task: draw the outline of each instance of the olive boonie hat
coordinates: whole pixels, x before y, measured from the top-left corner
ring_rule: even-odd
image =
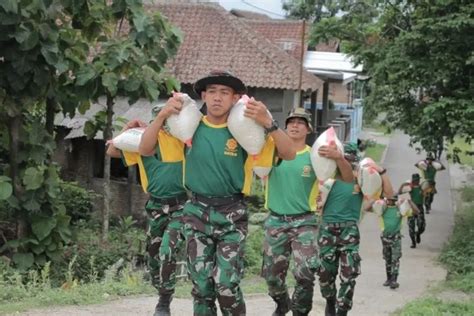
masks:
[[[288,123],[289,119],[294,118],[301,118],[305,120],[307,124],[307,126],[310,130],[311,131],[313,130],[311,126],[311,114],[308,112],[303,108],[297,107],[290,111],[285,121],[285,127]]]
[[[411,179],[412,177],[412,181],[415,181],[420,180],[420,175],[417,173],[413,173]]]
[[[224,85],[230,87],[234,89],[236,93],[240,94],[244,94],[247,92],[247,88],[241,80],[228,71],[216,70],[212,71],[206,76],[202,78],[195,82],[194,87],[194,91],[200,96],[202,91],[206,91],[206,86],[210,84],[217,84]]]

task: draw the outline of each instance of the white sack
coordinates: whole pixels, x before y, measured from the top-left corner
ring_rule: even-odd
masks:
[[[415,166],[424,171],[428,170],[427,169],[427,162],[425,160],[421,160],[415,164]]]
[[[385,208],[386,208],[386,203],[384,199],[381,199],[377,200],[373,203],[372,208],[373,212],[379,216],[382,216],[383,213]]]
[[[131,128],[123,132],[119,135],[112,139],[111,143],[118,149],[129,152],[138,152],[139,145],[143,134],[146,128]]]
[[[228,129],[238,142],[249,155],[255,156],[260,153],[265,143],[265,131],[263,127],[250,118],[244,116],[244,112],[249,98],[247,95],[243,95],[239,101],[232,107],[227,121]]]
[[[381,177],[376,168],[375,162],[370,158],[364,158],[359,165],[358,174],[357,179],[358,177],[358,183],[361,188],[363,194],[368,197],[373,197],[377,195],[377,199],[381,191],[382,187],[382,181]]]
[[[317,138],[313,145],[311,149],[311,159],[312,165],[318,180],[323,182],[330,178],[333,178],[335,174],[337,169],[337,165],[334,160],[322,157],[318,154],[318,150],[321,146],[326,145],[335,144],[340,152],[344,154],[344,149],[342,144],[336,135],[334,128],[330,127]]]
[[[166,125],[171,135],[179,139],[183,142],[189,147],[192,145],[192,139],[195,132],[202,118],[202,114],[199,110],[199,108],[194,100],[189,97],[189,95],[182,93],[176,93],[182,99],[183,103],[182,109],[179,114],[174,114],[169,117],[166,121]]]

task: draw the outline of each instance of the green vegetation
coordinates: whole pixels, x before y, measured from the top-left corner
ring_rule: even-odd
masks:
[[[474,145],[468,143],[463,139],[459,137],[454,138],[454,143],[449,145],[448,148],[448,153],[450,156],[457,157],[453,155],[456,151],[458,155],[457,159],[455,159],[455,161],[461,164],[470,166],[470,167],[474,168]],[[454,148],[459,148],[459,153],[458,151]]]
[[[440,262],[444,265],[448,272],[447,280],[440,285],[434,292],[432,296],[414,300],[394,314],[412,316],[421,315],[474,315],[474,301],[472,298],[474,295],[474,195],[474,186],[470,186],[462,189],[460,196],[462,201],[458,204],[458,209],[455,216],[455,225],[453,233],[449,241],[443,249],[440,256]],[[448,289],[465,293],[471,299],[451,301],[443,300],[435,296],[442,291]]]
[[[380,162],[381,160],[386,147],[386,145],[380,144],[375,144],[372,146],[368,146],[366,149],[365,153],[365,157],[369,157],[373,159],[376,162]]]

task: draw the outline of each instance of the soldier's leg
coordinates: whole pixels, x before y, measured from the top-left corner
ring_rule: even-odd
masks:
[[[293,272],[296,282],[296,284],[292,300],[292,310],[294,314],[302,315],[306,315],[311,311],[312,307],[313,296],[315,276],[315,269],[318,265],[317,242],[317,226],[303,226],[295,229],[295,233],[291,247],[293,253],[294,263],[294,268]]]
[[[204,233],[195,230],[185,225],[185,230],[187,257],[187,264],[188,272],[193,284],[193,288],[191,293],[193,297],[193,303],[194,315],[199,316],[208,316],[217,315],[217,311],[215,303],[216,295],[214,282],[212,276],[212,272],[214,267],[215,249],[215,244],[212,238],[208,237]]]
[[[355,280],[361,272],[361,258],[359,254],[359,246],[360,236],[358,227],[355,225],[344,228],[340,238],[343,244],[341,248],[340,259],[341,268],[340,277],[341,282],[337,300],[337,309],[341,311],[347,311],[352,308],[352,304],[356,281]]]
[[[402,256],[401,234],[400,233],[396,235],[395,235],[393,239],[392,246],[392,254],[391,252],[392,260],[392,273],[394,276],[398,276],[399,274],[400,259]]]
[[[148,228],[146,240],[147,262],[152,284],[159,292],[160,289],[160,266],[159,250],[161,245],[164,232],[169,222],[169,216],[166,214],[160,214],[154,211],[152,212],[148,212],[150,216],[148,220]]]
[[[408,221],[409,235],[412,243],[411,248],[416,248],[416,220],[417,220],[415,215],[411,215],[413,216],[408,217]]]
[[[263,249],[263,253],[262,276],[267,283],[269,294],[274,299],[287,294],[287,289],[285,281],[289,264],[291,251],[289,235],[284,223],[274,216],[269,216],[265,223],[265,233]]]
[[[391,279],[392,275],[392,263],[391,259],[392,257],[392,253],[390,245],[390,243],[384,235],[382,233],[381,237],[382,245],[383,258],[385,262],[386,274],[387,278],[385,282],[384,281],[383,286],[389,286],[390,284]]]
[[[159,254],[161,265],[161,282],[159,291],[160,295],[173,295],[176,283],[176,276],[177,260],[179,253],[182,249],[184,243],[182,215],[182,210],[178,210],[171,214],[171,219],[163,235],[163,238],[160,249]]]
[[[319,280],[321,294],[326,299],[330,299],[335,298],[336,294],[337,294],[335,282],[338,273],[339,257],[339,252],[337,251],[336,236],[328,226],[322,224],[319,231],[318,236],[319,258],[319,267],[317,268],[317,272]]]
[[[420,235],[424,232],[426,228],[426,224],[424,208],[422,204],[416,206],[418,207],[420,212],[418,215],[417,222],[418,230],[418,234]]]
[[[218,301],[221,309],[222,315],[246,315],[246,309],[244,300],[240,285],[244,270],[244,256],[245,242],[248,230],[248,214],[243,204],[238,204],[220,211],[213,212],[211,216],[213,219],[212,224],[218,226],[219,230],[215,229],[215,233],[217,237],[215,260],[216,264],[213,272],[213,276],[216,283]]]

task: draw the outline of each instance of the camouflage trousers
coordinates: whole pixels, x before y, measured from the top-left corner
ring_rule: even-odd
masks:
[[[158,291],[160,295],[170,295],[174,293],[176,282],[176,260],[179,252],[184,245],[184,229],[182,205],[178,205],[176,210],[170,213],[164,213],[162,209],[146,209],[149,216],[148,230],[146,242],[147,246],[147,259],[150,275],[152,280],[152,284]]]
[[[243,260],[245,243],[248,230],[248,213],[243,203],[239,201],[220,207],[212,207],[201,203],[194,200],[185,205],[185,229],[188,273],[193,284],[192,292],[194,315],[205,316],[218,315],[215,303],[216,297],[219,302],[222,315],[246,315],[246,309],[242,292],[240,286],[240,281],[243,276],[244,264]]]
[[[386,268],[387,274],[394,276],[398,276],[399,272],[400,259],[402,255],[401,236],[400,232],[391,234],[381,233],[381,238],[383,249],[383,257],[385,261]]]
[[[320,290],[324,298],[336,298],[337,293],[337,308],[340,310],[350,310],[352,307],[352,303],[357,276],[361,274],[361,259],[359,253],[359,246],[360,236],[358,227],[355,222],[349,223],[322,223],[318,235],[318,242],[320,254],[320,264],[317,270],[319,276]],[[340,276],[340,288],[338,294],[335,283],[338,272],[339,264],[341,267]]]
[[[308,314],[312,308],[313,292],[315,278],[315,274],[318,263],[317,248],[317,241],[318,221],[315,213],[296,216],[284,216],[270,215],[265,222],[265,233],[263,259],[262,275],[265,279],[268,286],[270,296],[275,299],[286,297],[287,293],[287,287],[285,281],[290,261],[290,257],[293,256],[294,264],[293,272],[296,282],[295,290],[292,299],[292,305],[291,309],[302,314]]]
[[[424,209],[422,204],[417,204],[417,206],[420,212],[419,214],[408,217],[408,221],[409,235],[413,244],[417,243],[416,242],[416,235],[419,234],[421,235],[425,230],[426,226],[426,222],[424,213]]]

